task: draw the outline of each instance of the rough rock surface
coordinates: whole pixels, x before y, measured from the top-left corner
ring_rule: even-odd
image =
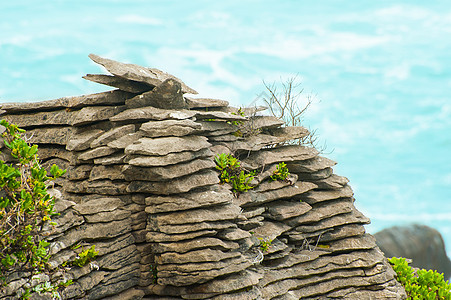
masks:
[[[445,278],[450,278],[451,274],[451,262],[446,253],[445,245],[441,234],[436,230],[428,226],[416,224],[405,226],[396,226],[385,229],[375,234],[376,242],[379,247],[387,257],[404,257],[412,260],[411,264],[413,267],[436,270],[440,273],[444,273]]]
[[[184,97],[183,93],[196,93],[174,76],[160,71],[89,55],[93,60],[106,68],[112,75],[86,75],[86,79],[118,88],[111,92],[32,103],[2,104],[4,118],[28,129],[33,141],[39,144],[39,154],[46,168],[55,163],[67,169],[65,176],[55,183],[54,195],[58,195],[56,226],[49,230],[50,251],[53,255],[50,264],[55,266],[74,259],[82,249],[74,247],[94,245],[99,253],[92,265],[71,268],[65,275],[75,283],[62,290],[63,299],[214,299],[218,300],[269,299],[405,299],[405,292],[395,279],[393,271],[372,237],[365,232],[364,225],[370,221],[354,207],[353,193],[346,178],[333,174],[335,162],[320,156],[315,149],[289,143],[309,133],[304,127],[283,127],[283,121],[263,114],[261,107],[238,110],[222,100]],[[257,172],[249,191],[237,194],[228,183],[220,183],[213,154],[234,153],[242,162],[242,167]],[[15,274],[7,278],[8,289],[0,291],[0,299],[14,299],[27,286],[28,274]],[[279,162],[286,162],[291,174],[285,181],[271,181]],[[9,163],[15,161],[3,148],[1,158]],[[252,128],[242,136],[244,128]]]

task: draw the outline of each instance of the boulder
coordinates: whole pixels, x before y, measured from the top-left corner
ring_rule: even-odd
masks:
[[[188,107],[183,96],[181,85],[179,82],[171,78],[167,79],[150,91],[139,95],[127,100],[125,104],[129,108],[133,108],[146,107],[150,106],[165,109],[183,109]]]
[[[416,224],[390,227],[374,234],[378,246],[384,253],[387,258],[396,257],[404,257],[412,260],[411,264],[413,267],[436,270],[440,273],[444,273],[445,279],[450,278],[451,274],[451,262],[447,255],[445,247],[444,241],[439,231],[428,226]]]

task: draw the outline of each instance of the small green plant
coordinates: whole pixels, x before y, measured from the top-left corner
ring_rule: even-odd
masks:
[[[280,180],[278,181],[283,181],[287,180],[288,176],[290,175],[289,171],[285,162],[282,162],[278,164],[277,168],[270,177],[273,181]]]
[[[1,135],[6,149],[2,149],[14,159],[10,164],[0,160],[0,288],[5,287],[9,275],[15,272],[30,272],[30,281],[35,276],[44,272],[51,278],[60,278],[61,273],[65,272],[63,265],[53,269],[49,266],[48,262],[51,257],[48,248],[50,244],[45,238],[48,234],[41,231],[45,224],[56,225],[52,220],[53,216],[58,215],[54,210],[55,199],[48,194],[47,188],[53,180],[65,174],[66,170],[62,170],[57,166],[52,164],[49,174],[41,165],[37,154],[38,150],[37,145],[30,145],[25,141],[25,130],[4,120],[0,120]],[[59,299],[59,289],[71,284],[72,280],[51,279],[32,288],[25,289],[24,293],[13,295],[17,298],[27,299],[34,293],[51,293],[54,299]],[[92,246],[85,254],[85,261],[90,261],[94,254]],[[75,265],[79,266],[84,262],[80,260]]]
[[[258,238],[260,242],[260,250],[263,252],[267,252],[271,246],[272,244],[272,240],[268,238]]]
[[[448,281],[444,281],[444,274],[431,270],[427,271],[423,269],[417,270],[417,274],[415,276],[414,271],[405,258],[392,257],[389,261],[397,275],[397,279],[405,288],[408,298],[413,300],[420,299],[429,299],[433,300],[438,299],[444,299],[448,300],[451,299],[451,286]]]
[[[222,153],[215,156],[216,169],[220,171],[219,179],[221,183],[228,183],[232,185],[232,190],[237,197],[241,193],[253,188],[253,187],[249,185],[254,178],[254,172],[250,172],[246,170],[241,166],[241,162],[231,154]]]
[[[71,265],[82,267],[94,260],[97,255],[98,255],[98,251],[95,250],[95,245],[90,246],[92,247],[85,249],[87,250],[82,250],[78,255],[71,263]]]

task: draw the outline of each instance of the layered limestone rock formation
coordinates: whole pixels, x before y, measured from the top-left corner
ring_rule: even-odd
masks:
[[[320,155],[316,149],[289,142],[309,134],[303,127],[284,127],[282,121],[259,112],[260,108],[245,109],[243,114],[223,100],[203,99],[186,96],[197,93],[177,78],[158,70],[117,62],[90,54],[91,59],[104,66],[112,75],[86,75],[86,79],[118,88],[104,93],[33,103],[3,104],[1,117],[26,129],[30,142],[39,144],[39,154],[44,166],[55,164],[68,170],[64,178],[57,181],[55,188],[62,191],[56,206],[61,215],[55,219],[58,224],[50,238],[54,265],[75,258],[74,244],[95,245],[100,254],[95,262],[99,269],[88,266],[67,271],[74,283],[63,292],[64,297],[72,299],[298,299],[404,299],[406,294],[394,277],[394,273],[371,235],[365,233],[364,225],[370,221],[355,208],[353,194],[346,178],[333,173],[334,162]],[[235,196],[228,184],[220,184],[214,160],[215,154],[232,153],[242,161],[242,166],[257,173],[251,184],[253,189]],[[291,174],[286,181],[272,181],[270,177],[280,161],[286,163]],[[0,298],[8,298],[14,289],[20,289],[24,282],[22,278],[12,278],[8,293]],[[271,242],[266,252],[260,245],[261,241]]]

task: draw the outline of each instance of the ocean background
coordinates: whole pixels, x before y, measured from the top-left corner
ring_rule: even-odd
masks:
[[[451,4],[447,1],[346,1],[342,0],[308,1],[197,1],[100,0],[58,1],[17,0],[0,2],[0,103],[44,100],[104,91],[109,88],[81,79],[86,73],[104,73],[102,69],[86,56],[91,53],[117,60],[161,69],[175,75],[200,92],[200,96],[223,99],[237,106],[249,106],[264,90],[263,81],[270,83],[283,81],[294,76],[302,83],[303,95],[315,100],[304,117],[304,126],[317,130],[321,144],[326,143],[325,156],[338,161],[335,173],[348,177],[355,194],[357,208],[373,221],[367,228],[370,234],[393,225],[420,223],[435,227],[444,236],[448,252],[451,253]]]

